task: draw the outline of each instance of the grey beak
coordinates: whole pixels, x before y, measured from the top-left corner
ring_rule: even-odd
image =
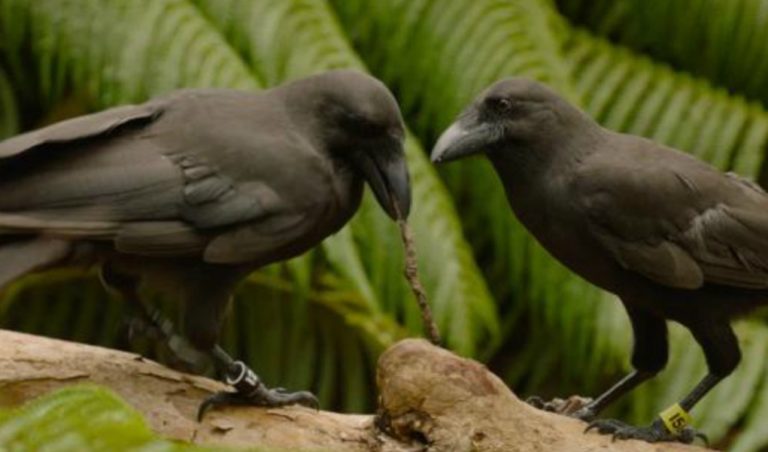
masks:
[[[395,209],[399,210],[403,218],[407,218],[411,204],[411,190],[409,176],[404,154],[401,147],[399,151],[394,153],[374,152],[361,157],[358,163],[378,202],[391,219],[397,220],[398,216]]]
[[[392,219],[397,219],[397,213],[393,208],[393,203],[397,205],[397,208],[404,219],[408,217],[410,211],[411,201],[411,191],[409,175],[404,155],[401,155],[399,158],[395,159],[382,167],[382,173],[384,174],[385,182],[388,188],[390,202],[388,208],[384,208]]]
[[[469,129],[462,125],[460,121],[456,121],[448,129],[444,131],[438,140],[431,154],[431,160],[435,163],[444,163],[484,151],[483,146],[487,141],[487,126],[482,125]]]

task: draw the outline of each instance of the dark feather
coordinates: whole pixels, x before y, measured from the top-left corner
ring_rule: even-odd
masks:
[[[128,105],[114,108],[101,112],[83,116],[60,122],[44,128],[19,135],[0,142],[0,159],[7,159],[41,147],[71,143],[97,137],[102,137],[116,131],[125,126],[142,124],[150,122],[162,114],[162,105],[158,103],[149,103],[140,105]]]
[[[145,256],[164,257],[178,257],[199,255],[205,247],[208,241],[207,237],[185,223],[167,221],[169,222],[151,222],[129,223],[121,225],[114,238],[115,248],[120,252]]]
[[[625,268],[642,274],[658,283],[677,288],[696,289],[706,282],[746,288],[768,288],[768,262],[763,256],[768,256],[768,196],[735,177],[725,177],[686,156],[646,145],[642,160],[655,158],[661,163],[637,165],[633,154],[618,153],[615,158],[586,159],[580,170],[574,193],[579,199],[591,223],[591,231]],[[615,145],[628,147],[621,137]]]

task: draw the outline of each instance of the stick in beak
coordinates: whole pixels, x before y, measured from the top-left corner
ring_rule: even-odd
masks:
[[[401,151],[393,155],[384,153],[371,153],[359,159],[359,165],[378,202],[391,219],[398,221],[398,211],[406,219],[410,211],[411,199],[411,191],[408,170],[403,153]]]
[[[421,312],[425,332],[432,343],[436,345],[441,345],[441,338],[428,301],[426,292],[419,278],[418,267],[413,235],[406,219],[409,213],[411,201],[411,192],[408,172],[403,152],[401,148],[397,153],[370,153],[358,158],[358,164],[380,205],[391,218],[397,222],[405,250],[405,267],[404,274],[415,296]]]

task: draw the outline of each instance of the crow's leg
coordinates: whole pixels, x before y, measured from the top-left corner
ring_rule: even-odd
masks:
[[[668,358],[668,346],[667,327],[664,319],[644,310],[625,303],[626,308],[632,325],[634,340],[633,351],[631,360],[634,370],[591,402],[570,416],[584,420],[590,421],[609,405],[645,381],[653,377],[666,366]]]
[[[606,391],[593,400],[575,407],[567,401],[556,399],[549,402],[543,402],[538,398],[528,399],[529,403],[539,408],[564,414],[584,420],[591,421],[604,409],[616,400],[656,374],[665,367],[668,357],[667,326],[664,319],[646,311],[625,303],[626,308],[633,328],[634,340],[632,359],[634,370]]]
[[[100,267],[99,276],[102,283],[108,290],[117,294],[122,298],[129,310],[128,316],[124,319],[127,329],[127,337],[130,343],[138,334],[145,335],[157,341],[161,336],[161,332],[153,327],[150,316],[138,293],[138,288],[140,284],[139,278],[134,276],[122,274],[115,270],[111,264],[107,262]]]
[[[100,279],[107,288],[119,294],[127,304],[130,313],[126,320],[127,336],[129,343],[138,336],[143,336],[154,342],[160,343],[171,353],[172,367],[186,370],[192,369],[199,372],[209,361],[206,356],[197,351],[185,338],[176,332],[171,322],[157,309],[144,303],[139,295],[138,288],[141,280],[137,277],[116,271],[108,262],[100,267]]]
[[[195,348],[211,356],[216,367],[226,383],[234,387],[235,392],[220,392],[206,399],[199,407],[198,419],[202,419],[207,410],[221,406],[244,405],[274,407],[296,404],[317,408],[318,402],[315,396],[308,391],[288,392],[281,388],[269,389],[245,363],[233,359],[217,344],[222,321],[230,302],[232,289],[239,278],[226,271],[219,271],[214,267],[196,275],[196,279],[188,281],[185,289],[184,334]]]
[[[592,422],[588,428],[606,434],[612,434],[614,438],[625,439],[640,439],[650,442],[667,441],[692,442],[697,436],[707,442],[706,436],[688,426],[691,420],[689,412],[707,393],[723,379],[733,372],[741,359],[741,355],[737,339],[730,325],[721,319],[711,319],[710,321],[697,323],[689,326],[694,336],[701,346],[706,356],[709,372],[680,402],[663,411],[658,418],[649,427],[637,427],[613,420],[600,420]]]

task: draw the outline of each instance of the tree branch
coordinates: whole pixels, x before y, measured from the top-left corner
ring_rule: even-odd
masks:
[[[144,414],[153,429],[168,438],[210,445],[325,449],[339,451],[408,451],[419,450],[452,451],[579,451],[606,450],[629,451],[692,451],[701,449],[679,445],[652,445],[636,441],[611,442],[610,438],[594,434],[583,434],[584,422],[534,409],[515,397],[502,382],[482,365],[433,346],[422,340],[405,340],[390,348],[380,359],[377,374],[381,405],[376,416],[340,414],[297,407],[276,409],[230,408],[209,413],[202,424],[195,421],[196,408],[204,397],[226,387],[214,381],[177,372],[129,353],[0,330],[0,405],[13,406],[52,390],[75,383],[90,382],[109,387]]]

